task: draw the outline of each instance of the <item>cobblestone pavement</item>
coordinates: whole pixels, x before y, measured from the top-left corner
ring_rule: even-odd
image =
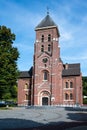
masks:
[[[8,130],[17,128],[21,129],[22,128],[32,128],[40,126],[52,124],[50,125],[58,124],[56,125],[60,124],[59,125],[69,122],[83,122],[87,121],[87,111],[85,110],[75,108],[71,108],[65,107],[66,108],[60,107],[27,107],[29,108],[23,107],[16,107],[18,108],[14,108],[11,110],[0,110],[0,130],[4,130],[8,129]]]

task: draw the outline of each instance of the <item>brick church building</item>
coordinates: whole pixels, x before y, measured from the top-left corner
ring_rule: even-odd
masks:
[[[82,77],[79,63],[69,64],[68,63],[64,64],[60,57],[60,53],[59,38],[60,36],[58,27],[52,19],[49,14],[48,12],[46,16],[35,28],[36,33],[36,37],[34,47],[33,67],[31,67],[29,71],[21,71],[20,74],[18,81],[18,104],[19,106],[28,105],[40,105],[38,106],[47,105],[74,105],[78,103],[78,104],[82,105],[83,101],[82,100]]]

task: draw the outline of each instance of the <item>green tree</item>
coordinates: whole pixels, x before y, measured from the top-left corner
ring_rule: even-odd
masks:
[[[83,85],[83,95],[86,96],[87,96],[87,77],[82,77]]]
[[[11,97],[16,98],[17,98],[17,86],[15,84],[13,87],[12,86],[10,90],[11,96]]]
[[[15,33],[14,35],[11,31],[11,29],[10,29],[5,26],[0,26],[0,99],[3,99],[3,97],[11,97],[11,95],[12,95],[10,90],[12,89],[12,88],[16,83],[18,75],[17,61],[19,57],[19,53],[17,48],[13,46],[13,41],[15,41]]]
[[[82,77],[83,85],[83,97],[86,96],[87,96],[87,77]],[[87,98],[83,98],[83,104],[87,104]]]

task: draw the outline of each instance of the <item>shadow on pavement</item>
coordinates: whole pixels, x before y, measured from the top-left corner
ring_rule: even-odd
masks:
[[[87,121],[87,111],[86,111],[82,109],[76,108],[72,108],[66,107],[65,110],[68,111],[67,116],[68,116],[67,119],[69,119],[73,121],[73,120],[76,121],[83,121],[81,122],[86,121]],[[72,112],[75,111],[75,113]],[[69,112],[70,110],[70,114]]]
[[[50,123],[46,125],[36,122],[35,122],[31,120],[16,119],[4,119],[0,120],[0,130],[49,130],[47,129],[52,130],[63,130],[74,127],[81,126],[87,126],[87,121],[83,121],[85,122],[81,121],[77,122],[78,121],[70,122],[50,122]]]
[[[8,130],[12,129],[10,130],[15,129],[17,128],[21,130],[21,128],[25,128],[34,127],[32,128],[36,127],[44,125],[43,124],[36,122],[32,121],[32,119],[30,120],[20,119],[10,118],[6,118],[4,119],[0,119],[0,130]]]

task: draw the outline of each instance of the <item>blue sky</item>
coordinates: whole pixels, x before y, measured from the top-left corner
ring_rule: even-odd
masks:
[[[51,17],[58,26],[60,33],[60,38],[61,58],[63,61],[63,63],[80,63],[81,65],[81,71],[83,76],[87,76],[87,0],[0,0],[0,25],[4,25],[12,30],[12,34],[13,32],[16,36],[16,39],[14,43],[14,44],[18,49],[20,54],[20,58],[18,60],[18,69],[21,70],[29,70],[29,69],[33,64],[34,45],[35,41],[35,28],[40,22],[47,14],[47,7],[49,7],[49,12]]]

